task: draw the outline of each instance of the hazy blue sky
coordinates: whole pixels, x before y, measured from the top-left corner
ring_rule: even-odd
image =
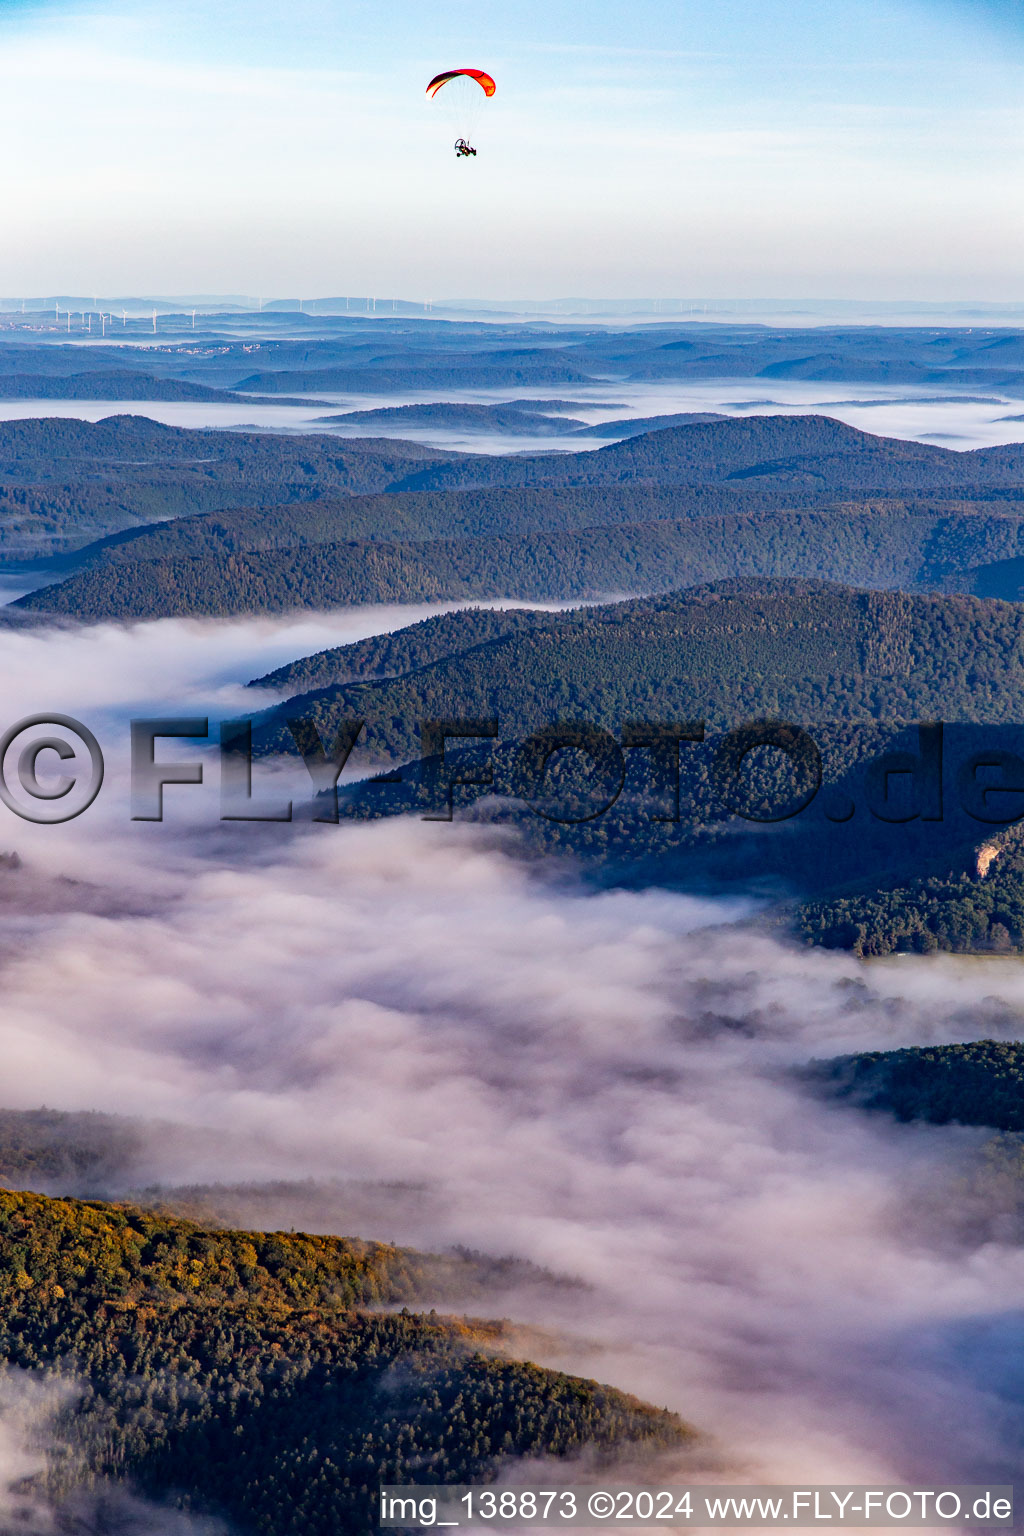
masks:
[[[558,0],[481,0],[441,6],[433,0],[47,0],[0,0],[1,291],[364,293],[442,296],[672,295],[1024,298],[1024,7],[1016,0]],[[449,125],[423,88],[436,69],[470,63],[493,71],[499,94],[481,110],[477,160],[456,162]]]

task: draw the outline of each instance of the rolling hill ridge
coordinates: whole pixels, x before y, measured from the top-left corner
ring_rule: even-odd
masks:
[[[332,1536],[340,1529],[368,1533],[377,1527],[373,1497],[381,1481],[487,1479],[508,1455],[572,1455],[588,1447],[600,1460],[684,1446],[694,1433],[676,1417],[592,1382],[505,1358],[502,1326],[430,1314],[371,1310],[420,1293],[419,1257],[381,1245],[295,1234],[222,1231],[131,1207],[0,1191],[0,1360],[46,1378],[77,1378],[85,1387],[58,1415],[53,1448],[39,1489],[58,1507],[106,1479],[128,1480],[151,1500],[228,1518],[238,1532],[284,1536]]]

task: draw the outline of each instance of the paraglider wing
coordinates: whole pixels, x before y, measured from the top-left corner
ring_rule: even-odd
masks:
[[[477,82],[488,97],[493,96],[496,88],[493,78],[485,72],[480,70],[467,68],[445,71],[435,76],[428,85],[426,94],[432,98],[436,96],[438,92],[446,83],[460,76],[469,77]]]

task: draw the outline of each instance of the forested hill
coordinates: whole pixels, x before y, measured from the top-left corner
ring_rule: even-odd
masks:
[[[1024,803],[1006,790],[981,809],[966,809],[963,771],[978,753],[990,776],[999,762],[1018,763],[1024,707],[1024,605],[968,597],[857,592],[816,582],[726,582],[685,593],[563,613],[454,613],[298,661],[258,681],[297,692],[257,724],[257,751],[296,751],[286,719],[312,718],[327,741],[345,718],[366,722],[351,762],[369,766],[382,759],[415,764],[423,749],[420,720],[495,719],[499,732],[491,801],[466,799],[464,813],[513,820],[530,840],[582,854],[602,876],[694,885],[717,881],[799,893],[794,929],[802,941],[878,956],[896,952],[1024,953]],[[708,742],[682,749],[679,822],[655,824],[640,753],[630,754],[625,796],[611,812],[557,831],[525,808],[515,748],[536,727],[557,721],[585,721],[620,734],[628,721],[704,720]],[[772,831],[736,815],[715,779],[714,762],[724,730],[767,717],[808,727],[822,754],[824,787],[806,813]],[[914,721],[943,721],[942,816],[926,822],[913,802],[881,818],[866,810],[866,771],[886,751],[921,752]],[[402,768],[404,788],[368,784],[351,796],[350,810],[369,817],[399,810],[436,813],[440,794],[413,768]],[[785,803],[791,773],[766,798],[767,807]]]
[[[9,560],[48,555],[141,523],[229,507],[258,507],[354,493],[375,493],[402,482],[411,468],[444,459],[444,453],[402,441],[246,432],[211,432],[166,427],[141,416],[123,415],[92,423],[57,416],[0,423],[0,557]]]
[[[58,1506],[102,1479],[129,1483],[151,1499],[227,1518],[237,1536],[361,1536],[376,1529],[375,1492],[381,1482],[486,1481],[508,1456],[593,1454],[605,1462],[682,1446],[694,1433],[677,1418],[605,1386],[504,1357],[504,1327],[443,1316],[366,1310],[368,1304],[395,1304],[422,1295],[425,1259],[380,1245],[297,1234],[219,1231],[129,1207],[0,1192],[0,1360],[40,1374],[56,1371],[85,1385],[60,1411],[41,1488]]]
[[[358,602],[496,599],[541,602],[592,599],[633,592],[657,593],[729,578],[815,578],[875,588],[959,590],[971,584],[974,561],[1002,556],[1010,566],[1024,546],[1024,506],[1017,502],[943,504],[918,500],[833,506],[819,511],[772,510],[712,516],[706,497],[712,493],[573,491],[463,493],[451,495],[360,497],[252,512],[185,519],[104,541],[81,553],[81,570],[18,601],[16,611],[89,620],[151,618],[181,614],[223,615],[335,606]],[[594,499],[591,514],[625,519],[633,512],[684,508],[690,515],[647,522],[622,521],[586,528],[558,528],[557,523],[586,515],[588,494]],[[473,528],[506,520],[504,533],[422,538],[423,525],[444,520],[448,501],[452,517]],[[555,529],[529,529],[547,510]],[[365,531],[354,539],[339,532],[353,525]],[[387,539],[385,533],[404,526],[404,537]]]
[[[288,663],[255,683],[297,692],[353,682],[366,707],[389,717],[394,689],[409,691],[413,714],[427,707],[414,693],[420,688],[443,713],[489,711],[506,699],[509,713],[535,720],[559,705],[569,676],[578,706],[594,710],[602,699],[601,719],[614,723],[616,709],[634,713],[644,699],[664,712],[703,713],[717,719],[802,708],[806,718],[921,718],[935,713],[942,696],[947,719],[1007,719],[1024,700],[1024,679],[1017,676],[1024,649],[1024,609],[969,597],[863,592],[817,581],[727,581],[684,592],[562,611],[463,609]]]
[[[648,433],[594,451],[501,457],[447,453],[396,440],[183,431],[131,416],[93,424],[58,420],[0,424],[0,550],[77,544],[89,529],[105,537],[78,552],[75,576],[23,601],[23,608],[85,618],[238,613],[380,601],[481,597],[557,600],[680,587],[732,576],[807,576],[873,586],[958,588],[972,583],[971,570],[1024,553],[1024,445],[966,453],[872,436],[825,417],[778,416],[693,424]],[[116,562],[134,569],[90,575]]]
[[[161,401],[237,403],[247,397],[237,393],[183,380],[160,378],[128,368],[120,367],[61,376],[45,373],[16,373],[0,377],[0,399],[24,401],[48,399],[109,401]]]
[[[394,633],[384,633],[293,661],[251,682],[249,686],[286,690],[290,695],[342,683],[402,675],[498,639],[559,623],[560,615],[535,610],[501,609],[467,609],[431,617]]]
[[[256,548],[262,537],[254,522],[258,509],[279,509],[270,544],[280,546],[280,507],[388,493],[379,524],[365,506],[346,523],[341,508],[334,539],[446,537],[582,526],[665,517],[671,492],[683,498],[675,517],[703,512],[825,506],[837,500],[932,496],[1017,499],[1024,490],[1024,444],[960,453],[943,448],[873,436],[822,416],[769,416],[684,425],[646,433],[594,450],[499,457],[445,452],[394,439],[176,429],[133,415],[91,423],[55,418],[0,423],[0,554],[10,558],[65,549],[145,523],[212,511],[229,513],[243,543]],[[472,496],[451,498],[447,513],[441,507],[448,492],[490,493],[506,487],[513,522],[504,527],[485,511],[475,519]],[[529,498],[542,492],[550,499],[530,513]],[[659,498],[656,510],[644,513],[644,498]],[[408,492],[433,493],[416,505]],[[594,499],[590,512],[580,516],[588,495]],[[565,521],[556,512],[560,490]],[[627,492],[641,497],[631,508]]]
[[[720,412],[679,412],[650,417],[621,418],[590,427],[570,414],[572,409],[625,409],[598,402],[522,400],[488,404],[441,401],[345,412],[320,418],[321,423],[351,428],[372,426],[402,434],[403,430],[426,428],[532,436],[580,436],[620,439],[670,427],[731,419]]]
[[[1020,333],[972,314],[970,325],[876,325],[764,326],[721,313],[712,325],[680,315],[639,323],[624,315],[611,325],[552,314],[543,324],[495,318],[483,322],[371,313],[367,298],[365,316],[343,312],[348,300],[327,300],[316,314],[271,312],[202,316],[195,331],[184,315],[160,318],[170,335],[160,343],[136,321],[117,326],[105,345],[40,340],[38,328],[0,346],[0,374],[31,373],[59,376],[109,368],[114,335],[131,343],[116,350],[126,367],[215,386],[275,393],[354,390],[384,397],[395,392],[580,382],[614,397],[616,386],[607,381],[758,379],[763,392],[766,382],[781,379],[824,380],[912,386],[934,398],[937,391],[1004,391],[1018,399],[1024,390],[1024,339]]]
[[[909,441],[876,436],[821,415],[790,416],[777,415],[682,426],[644,434],[589,453],[568,457],[562,454],[452,460],[409,474],[404,489],[478,485],[611,484],[630,482],[689,485],[740,480],[781,489],[808,490],[837,495],[850,492],[913,491],[1024,484],[1024,444],[961,452]]]
[[[1024,1132],[1024,1042],[989,1039],[955,1044],[859,1053],[816,1063],[805,1073],[810,1085],[864,1109],[886,1111],[902,1121],[920,1120],[936,1124],[958,1123],[1016,1133]]]
[[[298,318],[309,329],[330,325],[331,336],[264,337],[255,348],[226,340],[207,357],[165,355],[164,366],[212,382],[268,391],[342,389],[385,395],[395,391],[584,380],[612,393],[608,380],[743,379],[801,379],[908,384],[934,392],[937,388],[1006,390],[1019,397],[1024,383],[1024,343],[1019,332],[985,326],[975,315],[970,326],[823,325],[817,328],[754,325],[723,314],[714,325],[661,316],[656,324],[631,324],[627,318],[608,326],[553,316],[541,327],[522,322],[479,324],[381,318],[361,322],[354,317]],[[259,324],[273,324],[265,313]]]
[[[533,403],[527,400],[488,404],[443,401],[350,411],[319,418],[322,424],[354,428],[377,427],[383,432],[393,432],[400,436],[404,430],[426,428],[471,432],[503,433],[511,435],[550,436],[571,434],[585,425],[566,411],[558,401]]]
[[[922,519],[883,523],[877,518],[836,518],[795,514],[784,518],[729,518],[634,524],[509,539],[493,537],[391,543],[367,541],[299,543],[287,548],[135,561],[126,557],[134,547],[130,543],[102,562],[19,599],[12,606],[14,613],[53,614],[84,620],[157,618],[178,615],[215,616],[341,606],[356,603],[508,599],[538,602],[603,598],[628,591],[658,592],[732,576],[820,576],[883,586],[913,585],[935,529]],[[994,531],[1013,546],[1024,533],[1024,520],[1003,520]],[[976,523],[964,531],[972,544],[985,530]]]
[[[281,369],[247,374],[236,383],[239,390],[259,393],[323,391],[390,393],[412,388],[416,390],[509,388],[519,386],[589,384],[595,381],[570,351],[551,347],[504,349],[458,356],[424,355],[406,346],[396,355],[390,368],[387,359],[375,358],[356,360],[357,366]],[[372,366],[358,366],[360,360]]]
[[[355,481],[361,465],[382,483],[385,472],[393,479],[402,474],[401,466],[423,461],[442,461],[451,456],[442,451],[393,439],[369,438],[342,441],[335,436],[176,428],[136,415],[114,415],[94,423],[66,417],[28,418],[0,423],[0,474],[4,479],[24,483],[39,483],[59,478],[69,470],[82,474],[122,475],[131,482],[134,471],[174,467],[201,467],[208,477],[229,469],[253,469],[269,474],[276,482],[305,480],[318,489],[317,475],[331,475],[336,489],[344,480]]]
[[[76,551],[71,563],[77,569],[118,559],[136,561],[285,549],[308,544],[333,544],[359,540],[387,543],[409,540],[468,538],[496,535],[507,540],[599,526],[729,515],[755,515],[778,508],[803,507],[818,499],[797,493],[746,492],[743,488],[627,486],[594,488],[486,489],[469,491],[332,495],[274,506],[243,506],[150,524],[116,533]],[[878,507],[885,517],[956,515],[964,503],[938,504],[933,499],[919,509],[907,501]],[[1024,493],[1019,502],[1002,499],[991,508],[993,518],[1024,517]],[[988,504],[972,503],[966,512],[980,520],[989,510]]]
[[[340,438],[336,435],[201,431],[169,427],[140,416],[122,414],[93,423],[58,416],[0,422],[0,559],[19,560],[77,548],[90,541],[144,524],[210,511],[231,512],[244,508],[243,523],[260,509],[402,490],[419,469],[465,459],[470,484],[480,486],[480,473],[502,483],[503,465],[516,485],[515,461],[447,453],[396,439]],[[445,512],[439,495],[421,520],[413,506],[379,508],[385,538],[437,536],[480,531],[466,501]],[[334,538],[379,537],[376,515],[365,506],[350,522],[339,522]],[[574,453],[544,461],[560,467],[555,483],[565,481],[586,455]],[[561,527],[563,521],[544,522],[551,503],[531,520],[520,506],[513,520],[520,527]],[[570,527],[604,520],[600,506],[583,516],[578,491],[575,513],[568,514]],[[620,515],[636,520],[645,514],[637,507]],[[260,532],[251,528],[245,537],[258,545]],[[483,524],[505,532],[499,523]]]
[[[1019,795],[971,810],[960,772],[977,755],[1019,752],[1024,706],[1024,607],[972,598],[859,592],[822,583],[732,581],[673,595],[554,614],[451,614],[380,639],[306,658],[266,680],[299,691],[255,722],[256,752],[296,753],[289,720],[312,720],[327,743],[346,720],[364,722],[349,765],[366,772],[382,761],[401,764],[399,785],[367,781],[344,794],[345,815],[442,814],[444,792],[427,762],[421,721],[494,720],[498,741],[465,746],[451,739],[445,759],[460,753],[472,778],[487,766],[489,789],[455,796],[462,816],[512,822],[527,845],[574,854],[595,879],[760,891],[800,899],[792,920],[802,940],[874,955],[904,949],[997,952],[1024,948],[1024,859],[1003,825],[1021,813]],[[677,810],[643,750],[625,753],[620,797],[597,766],[557,765],[543,791],[522,745],[533,731],[571,721],[605,729],[621,742],[632,722],[704,721],[706,738],[680,749]],[[821,787],[801,815],[789,811],[801,774],[782,753],[754,754],[737,790],[720,765],[726,731],[767,719],[809,729],[820,756]],[[942,815],[923,819],[913,796],[880,808],[871,766],[886,752],[921,753],[917,721],[943,721]]]
[[[384,459],[393,466],[392,481],[399,479],[398,463],[406,460],[406,473],[424,484],[391,485],[391,489],[431,489],[431,471],[408,460],[435,465],[436,488],[457,482],[459,474],[474,484],[594,484],[646,479],[659,484],[705,484],[734,478],[813,475],[816,482],[901,489],[1024,483],[1024,444],[959,453],[940,447],[870,435],[826,416],[761,416],[672,427],[591,451],[502,456],[451,453],[389,438],[342,439],[328,434],[284,434],[183,429],[131,415],[108,417],[95,424],[70,418],[34,418],[0,423],[0,475],[36,481],[53,478],[56,466],[72,463],[80,470],[103,467],[126,469],[173,463],[259,463],[278,477],[295,468]]]
[[[403,676],[344,684],[290,700],[288,714],[313,713],[326,728],[338,714],[365,717],[372,750],[391,759],[417,756],[417,721],[422,719],[496,717],[504,734],[524,735],[537,724],[569,715],[617,729],[623,720],[644,717],[731,723],[771,714],[798,721],[876,720],[886,722],[928,719],[1001,722],[1024,719],[1024,608],[992,600],[861,591],[808,581],[725,581],[690,591],[518,621],[515,631],[482,640],[480,615],[454,614],[445,625],[446,658],[420,646],[415,628],[391,640],[392,655],[403,642],[411,669]],[[337,651],[328,664],[344,671],[348,658]],[[274,740],[287,746],[287,733],[275,732]]]

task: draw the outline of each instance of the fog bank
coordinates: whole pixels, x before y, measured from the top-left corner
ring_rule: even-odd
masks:
[[[529,1353],[670,1405],[715,1437],[707,1462],[762,1481],[1010,1477],[1020,1449],[1015,1385],[1002,1364],[1020,1348],[1024,1250],[995,1223],[975,1222],[965,1180],[984,1133],[902,1126],[809,1099],[788,1072],[795,1063],[847,1050],[1022,1033],[1024,969],[1018,961],[915,957],[868,965],[842,954],[797,949],[752,925],[753,903],[704,901],[657,890],[587,894],[567,868],[517,862],[514,841],[496,830],[423,822],[228,830],[189,821],[184,797],[167,825],[130,824],[116,772],[110,800],[62,829],[5,823],[27,867],[0,873],[0,1057],[4,1106],[102,1110],[176,1123],[187,1135],[153,1134],[137,1176],[173,1183],[310,1178],[351,1187],[362,1235],[437,1248],[459,1243],[493,1254],[511,1253],[583,1282],[570,1292],[524,1287],[513,1315],[548,1333]],[[214,699],[254,672],[253,634],[281,643],[279,626],[107,626],[78,638],[0,635],[16,709],[95,707],[119,730],[127,708],[182,701],[198,677]]]

